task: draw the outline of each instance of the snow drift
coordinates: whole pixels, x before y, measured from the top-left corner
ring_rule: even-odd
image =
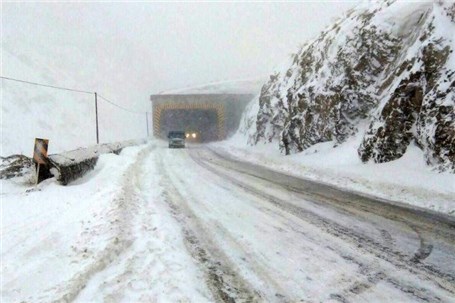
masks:
[[[240,132],[247,134],[249,144],[256,144],[261,142],[277,144],[285,154],[300,152],[318,143],[333,141],[335,146],[362,132],[362,139],[358,147],[358,155],[363,162],[372,160],[377,163],[392,161],[403,156],[411,142],[415,142],[423,151],[426,162],[440,170],[455,171],[455,57],[453,53],[455,28],[455,3],[433,2],[407,3],[396,1],[378,3],[366,3],[348,12],[346,16],[321,33],[317,39],[306,44],[294,55],[286,68],[272,75],[263,87],[259,96],[248,108]]]

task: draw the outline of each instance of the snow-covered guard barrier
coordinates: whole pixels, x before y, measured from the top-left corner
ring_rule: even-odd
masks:
[[[49,165],[44,169],[48,171],[43,171],[43,175],[53,175],[61,184],[65,185],[81,177],[94,168],[98,160],[98,157],[103,154],[112,153],[118,154],[126,147],[143,144],[147,141],[144,139],[142,140],[133,140],[114,143],[101,144],[85,148],[81,148],[74,150],[57,154],[49,155]],[[40,172],[40,178],[42,175]]]

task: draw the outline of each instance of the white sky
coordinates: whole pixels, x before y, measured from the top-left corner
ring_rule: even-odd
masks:
[[[3,46],[9,51],[39,62],[34,65],[38,73],[44,73],[49,66],[74,78],[80,89],[101,91],[123,104],[138,106],[148,100],[149,95],[160,91],[197,85],[215,81],[249,78],[268,75],[304,42],[314,37],[335,19],[357,2],[331,2],[257,3],[76,3],[2,3]],[[4,76],[15,77],[15,68],[2,62]],[[36,81],[41,80],[31,75],[28,80]],[[62,83],[50,83],[60,85],[70,85],[62,79]]]

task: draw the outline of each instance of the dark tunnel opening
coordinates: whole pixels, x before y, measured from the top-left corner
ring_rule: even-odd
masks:
[[[184,131],[188,134],[187,141],[192,142],[200,142],[198,143],[214,141],[219,139],[218,118],[216,109],[167,109],[162,112],[160,122],[160,133],[163,138],[166,138],[169,131]]]

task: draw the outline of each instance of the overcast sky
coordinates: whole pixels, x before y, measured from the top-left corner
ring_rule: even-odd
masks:
[[[71,75],[87,89],[107,91],[115,99],[147,100],[149,94],[216,81],[266,76],[272,72],[307,40],[313,38],[336,18],[359,1],[316,2],[279,3],[45,3],[3,3],[2,20],[4,46],[11,52],[34,58],[40,57],[40,62]],[[14,77],[16,72],[13,67],[3,69],[3,75]]]

